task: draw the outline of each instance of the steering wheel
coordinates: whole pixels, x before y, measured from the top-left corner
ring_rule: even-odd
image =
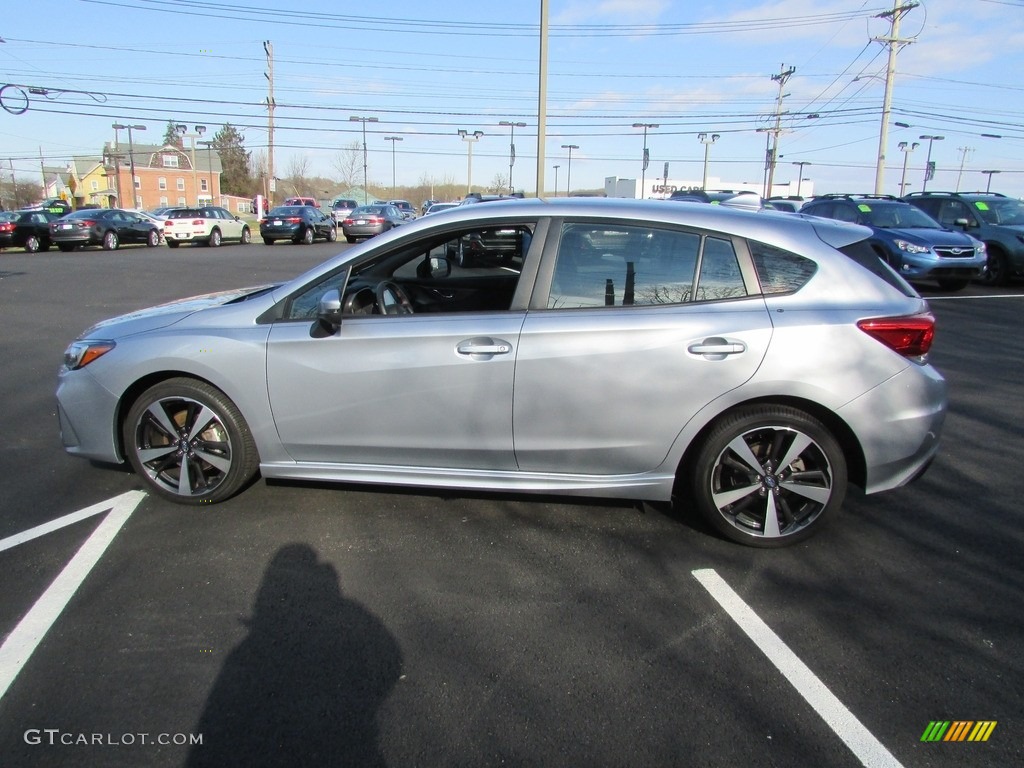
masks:
[[[375,291],[378,313],[388,315],[413,314],[413,309],[412,303],[408,295],[402,287],[393,281],[384,280],[377,284]]]

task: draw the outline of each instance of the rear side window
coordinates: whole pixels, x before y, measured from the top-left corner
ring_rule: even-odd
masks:
[[[811,260],[799,255],[774,246],[750,240],[749,246],[762,293],[771,295],[792,293],[803,287],[817,271],[817,264]]]

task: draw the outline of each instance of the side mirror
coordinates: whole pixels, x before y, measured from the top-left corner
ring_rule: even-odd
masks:
[[[970,221],[966,218],[958,218],[954,220],[954,224],[962,229],[967,229],[970,225]]]
[[[318,304],[318,312],[317,317],[320,324],[326,329],[333,333],[340,327],[342,315],[342,303],[339,289],[332,289],[325,292],[321,297]]]
[[[417,277],[421,279],[435,279],[448,277],[452,272],[451,262],[445,257],[435,257],[427,257],[417,265]]]

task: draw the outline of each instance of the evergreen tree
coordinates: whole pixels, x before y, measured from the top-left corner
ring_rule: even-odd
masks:
[[[168,121],[163,139],[164,145],[172,145],[180,149],[183,149],[183,139],[176,129],[177,124],[170,120]]]
[[[229,124],[225,124],[214,137],[215,146],[222,165],[221,190],[226,194],[250,197],[256,190],[256,184],[250,172],[250,153],[245,149],[243,137],[239,131]]]

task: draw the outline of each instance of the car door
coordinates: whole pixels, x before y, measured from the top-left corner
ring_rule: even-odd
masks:
[[[231,240],[240,240],[244,223],[225,208],[216,208],[219,223],[222,227],[223,238]]]
[[[705,405],[747,381],[761,364],[771,337],[771,326],[764,300],[754,295],[753,274],[740,260],[742,244],[710,233],[637,225],[567,222],[561,226],[558,249],[546,293],[539,284],[520,336],[516,364],[513,432],[519,470],[606,475],[649,472],[660,467],[682,427]]]
[[[417,280],[417,260],[425,253],[444,254],[444,242],[431,240],[376,249],[359,261],[350,280],[344,270],[312,283],[290,299],[284,318],[275,322],[269,336],[267,356],[267,384],[277,431],[285,448],[296,461],[391,466],[499,470],[515,470],[512,439],[512,400],[516,349],[526,310],[518,271],[506,267],[471,275],[451,273],[445,280]],[[377,279],[407,280],[408,291],[416,290],[422,302],[434,302],[432,310],[403,315],[345,314],[338,328],[327,334],[314,318],[317,299],[332,288],[347,289],[345,304],[362,295],[372,296]],[[446,311],[445,300],[457,295],[466,296],[478,279],[481,298],[492,304],[469,311]],[[511,284],[506,291],[495,290],[495,281],[503,278]],[[502,304],[493,303],[500,294]]]

